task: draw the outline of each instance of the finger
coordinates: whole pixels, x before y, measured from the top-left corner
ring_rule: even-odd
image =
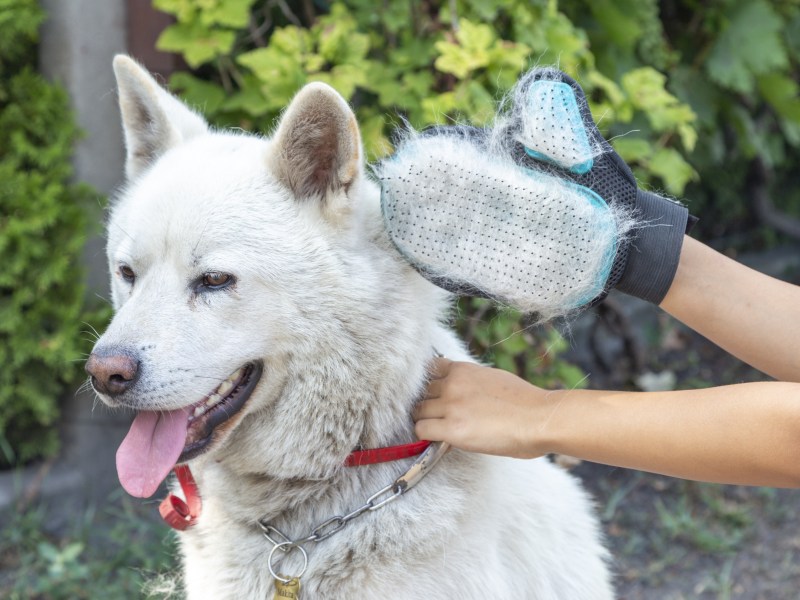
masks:
[[[444,417],[444,404],[433,400],[426,400],[418,404],[413,413],[413,419],[416,421],[427,419],[440,419]]]
[[[429,365],[429,375],[432,380],[441,379],[447,377],[454,362],[444,357],[438,357],[433,359]]]
[[[441,425],[442,421],[439,419],[426,419],[416,423],[415,428],[415,433],[418,439],[432,441],[444,441],[443,436],[442,438],[443,429]]]
[[[441,397],[443,385],[443,379],[433,379],[428,385],[424,397],[425,400],[433,399]]]

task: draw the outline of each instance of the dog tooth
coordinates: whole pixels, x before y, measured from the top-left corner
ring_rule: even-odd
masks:
[[[204,412],[204,407],[202,406],[197,406],[194,410],[193,415],[194,417],[198,417],[202,415]]]
[[[234,386],[233,382],[229,378],[221,383],[217,389],[216,393],[223,397],[228,395],[228,393],[232,390]]]
[[[205,403],[206,406],[212,406],[218,403],[222,398],[223,397],[216,393],[212,393],[208,398]]]

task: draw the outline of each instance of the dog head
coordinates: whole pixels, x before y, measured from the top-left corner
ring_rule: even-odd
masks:
[[[326,84],[316,83],[304,87],[286,110],[272,139],[210,129],[201,117],[163,89],[132,59],[120,55],[114,62],[127,151],[126,184],[110,211],[107,248],[115,317],[89,357],[86,367],[96,391],[105,404],[131,408],[139,412],[117,455],[118,472],[124,488],[134,496],[150,496],[176,463],[222,450],[239,429],[240,444],[252,444],[242,423],[253,415],[273,410],[272,422],[282,418],[309,422],[294,435],[327,438],[338,453],[353,448],[360,434],[358,423],[332,429],[324,416],[308,414],[320,406],[284,408],[273,406],[304,378],[289,375],[298,357],[337,355],[337,364],[352,364],[351,350],[358,338],[342,309],[369,304],[371,290],[379,288],[387,269],[397,269],[394,259],[377,266],[363,257],[375,253],[375,240],[365,233],[366,224],[380,221],[364,216],[377,210],[377,187],[364,175],[360,133],[353,113],[342,97]],[[304,394],[322,394],[320,380],[308,375]],[[337,379],[326,364],[305,364],[305,373],[328,369],[321,379]],[[357,421],[358,408],[350,408],[350,416]]]

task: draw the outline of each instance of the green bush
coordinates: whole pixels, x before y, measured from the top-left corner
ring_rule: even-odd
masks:
[[[157,598],[179,598],[178,594],[157,593],[160,587],[177,587],[177,537],[169,534],[165,525],[152,519],[153,505],[137,503],[122,495],[118,498],[113,497],[101,510],[91,508],[75,512],[71,520],[55,534],[52,530],[53,510],[42,505],[26,507],[16,513],[8,515],[0,532],[0,598],[7,600],[77,600]]]
[[[35,0],[0,0],[0,195],[0,365],[0,466],[19,464],[56,452],[58,440],[55,426],[60,396],[73,391],[80,375],[81,340],[85,322],[98,317],[87,313],[81,254],[88,227],[87,205],[96,196],[85,186],[71,184],[71,152],[78,135],[65,91],[45,81],[35,70],[37,30],[43,16]]]
[[[649,64],[635,63],[612,80],[597,69],[587,30],[576,26],[554,2],[471,0],[435,3],[385,2],[378,11],[369,0],[353,0],[331,3],[200,0],[153,0],[156,7],[175,15],[177,22],[163,33],[157,45],[163,50],[179,52],[196,72],[174,74],[170,83],[215,123],[267,131],[298,89],[309,81],[325,81],[338,90],[356,109],[369,157],[375,159],[391,151],[390,134],[404,118],[417,127],[457,119],[483,125],[493,114],[497,100],[532,63],[557,64],[566,71],[580,77],[590,97],[595,116],[603,118],[604,127],[644,120],[648,129],[638,136],[635,147],[643,176],[679,195],[695,174],[683,155],[695,146],[694,112],[665,89],[666,78]],[[313,13],[315,5],[326,7],[320,14]],[[641,4],[654,8],[653,0]]]

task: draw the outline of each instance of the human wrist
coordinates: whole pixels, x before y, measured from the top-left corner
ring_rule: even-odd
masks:
[[[584,390],[569,389],[547,392],[548,413],[542,423],[539,444],[543,454],[563,454],[587,459],[595,450],[598,443],[613,426],[613,412],[616,401],[609,397],[609,392],[594,390]],[[616,391],[612,396],[618,396]]]
[[[560,448],[568,444],[567,440],[569,435],[569,419],[563,419],[563,412],[567,398],[568,390],[542,390],[537,388],[541,396],[531,405],[535,406],[530,421],[525,429],[529,435],[526,445],[531,451],[533,456],[538,456],[563,452]]]

